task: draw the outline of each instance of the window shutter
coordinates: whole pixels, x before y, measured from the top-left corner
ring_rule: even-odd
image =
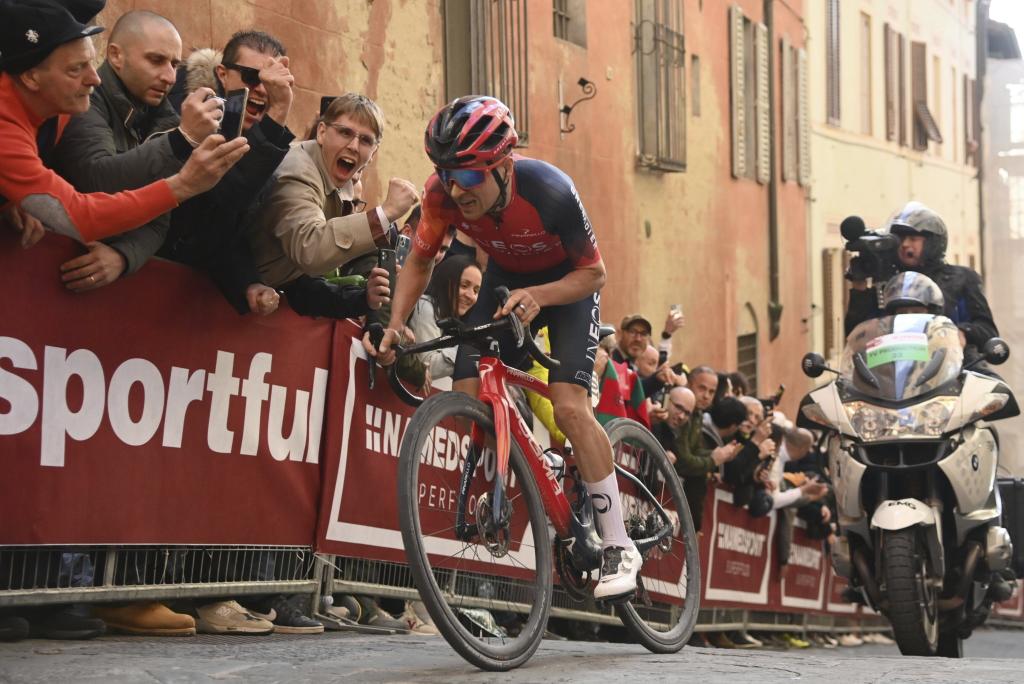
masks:
[[[769,81],[770,75],[768,63],[770,46],[768,40],[767,27],[762,23],[757,23],[755,27],[754,37],[755,43],[756,91],[757,141],[757,179],[759,183],[768,183],[771,178],[771,149],[770,128],[771,104],[769,96]]]
[[[796,58],[797,74],[797,114],[798,180],[799,184],[806,187],[810,184],[810,175],[811,171],[810,160],[811,143],[810,142],[808,76],[807,53],[805,49],[798,49]]]
[[[783,181],[792,181],[796,179],[796,168],[797,164],[796,149],[796,106],[794,77],[795,73],[793,61],[794,52],[787,38],[783,36],[781,40],[782,66],[782,121],[783,127],[782,168]]]
[[[734,177],[741,178],[746,174],[745,102],[745,79],[743,13],[738,6],[734,5],[729,8],[730,22],[732,116],[732,172]]]
[[[893,142],[897,136],[896,117],[896,78],[894,40],[895,34],[886,22],[883,34],[885,89],[886,139]]]

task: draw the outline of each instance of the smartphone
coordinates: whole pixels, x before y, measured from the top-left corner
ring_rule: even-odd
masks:
[[[242,134],[249,92],[248,87],[229,91],[223,99],[224,115],[221,121],[220,133],[228,140],[234,139]]]
[[[683,311],[680,304],[671,304],[670,307],[670,311],[674,314],[683,315]]]
[[[319,112],[319,116],[322,118],[331,104],[338,96],[333,95],[331,96],[322,96],[320,99]]]
[[[411,249],[411,238],[408,236],[399,234],[397,237],[397,243],[395,251],[396,257],[396,263],[399,265],[403,265]]]

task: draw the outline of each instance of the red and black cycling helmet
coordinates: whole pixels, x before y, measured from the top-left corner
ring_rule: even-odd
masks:
[[[512,115],[508,107],[498,99],[488,96],[471,95],[456,99],[438,111],[427,126],[425,134],[425,149],[428,156],[436,167],[447,169],[490,169],[495,167],[511,153],[518,140]]]

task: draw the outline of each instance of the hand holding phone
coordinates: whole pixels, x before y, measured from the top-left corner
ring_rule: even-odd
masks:
[[[411,238],[406,235],[399,234],[397,237],[397,242],[395,251],[396,263],[400,266],[404,266],[404,263],[411,249]]]
[[[220,129],[221,134],[228,140],[241,136],[244,127],[245,117],[249,94],[248,87],[230,91],[221,99],[223,103],[223,116],[221,120]]]

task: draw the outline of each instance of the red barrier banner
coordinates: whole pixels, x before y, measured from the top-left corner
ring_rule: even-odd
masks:
[[[801,519],[797,518],[794,523],[787,564],[779,570],[780,582],[780,604],[784,607],[820,611],[823,607],[827,582],[826,572],[831,575],[831,569],[824,554],[821,541],[808,538],[806,531],[806,523]]]
[[[398,521],[397,496],[399,446],[415,409],[401,402],[387,386],[383,371],[377,371],[378,387],[371,391],[368,384],[369,365],[357,336],[359,330],[349,322],[339,324],[332,366],[335,370],[328,400],[329,419],[326,429],[324,493],[322,499],[319,551],[404,563],[405,555]],[[472,570],[476,564],[466,556],[464,542],[456,540],[451,532],[458,494],[457,485],[470,439],[453,424],[438,426],[422,458],[418,496],[422,530],[445,530],[427,539],[427,548],[438,567],[454,565]],[[506,566],[509,576],[527,575],[534,566],[532,536],[524,506],[514,507],[510,537],[513,541],[507,556],[495,563]],[[492,488],[495,469],[494,452],[485,448],[477,467],[478,471],[469,493],[469,510],[474,510],[479,496]],[[514,479],[507,494],[514,501],[519,491]],[[494,563],[487,563],[487,571],[494,572]]]
[[[776,516],[774,512],[765,517],[752,518],[744,508],[734,506],[731,492],[712,486],[707,495],[711,509],[704,517],[705,525],[711,524],[703,533],[710,538],[704,596],[708,602],[720,602],[765,605],[769,602],[769,581],[774,560]]]
[[[269,317],[239,316],[204,277],[185,267],[155,259],[138,272],[97,290],[76,295],[62,287],[58,265],[82,253],[81,245],[51,234],[30,250],[21,250],[12,231],[0,232],[0,289],[7,294],[0,329],[0,544],[98,544],[113,543],[310,545],[316,523],[322,424],[333,329],[331,323],[301,318],[284,308]]]

